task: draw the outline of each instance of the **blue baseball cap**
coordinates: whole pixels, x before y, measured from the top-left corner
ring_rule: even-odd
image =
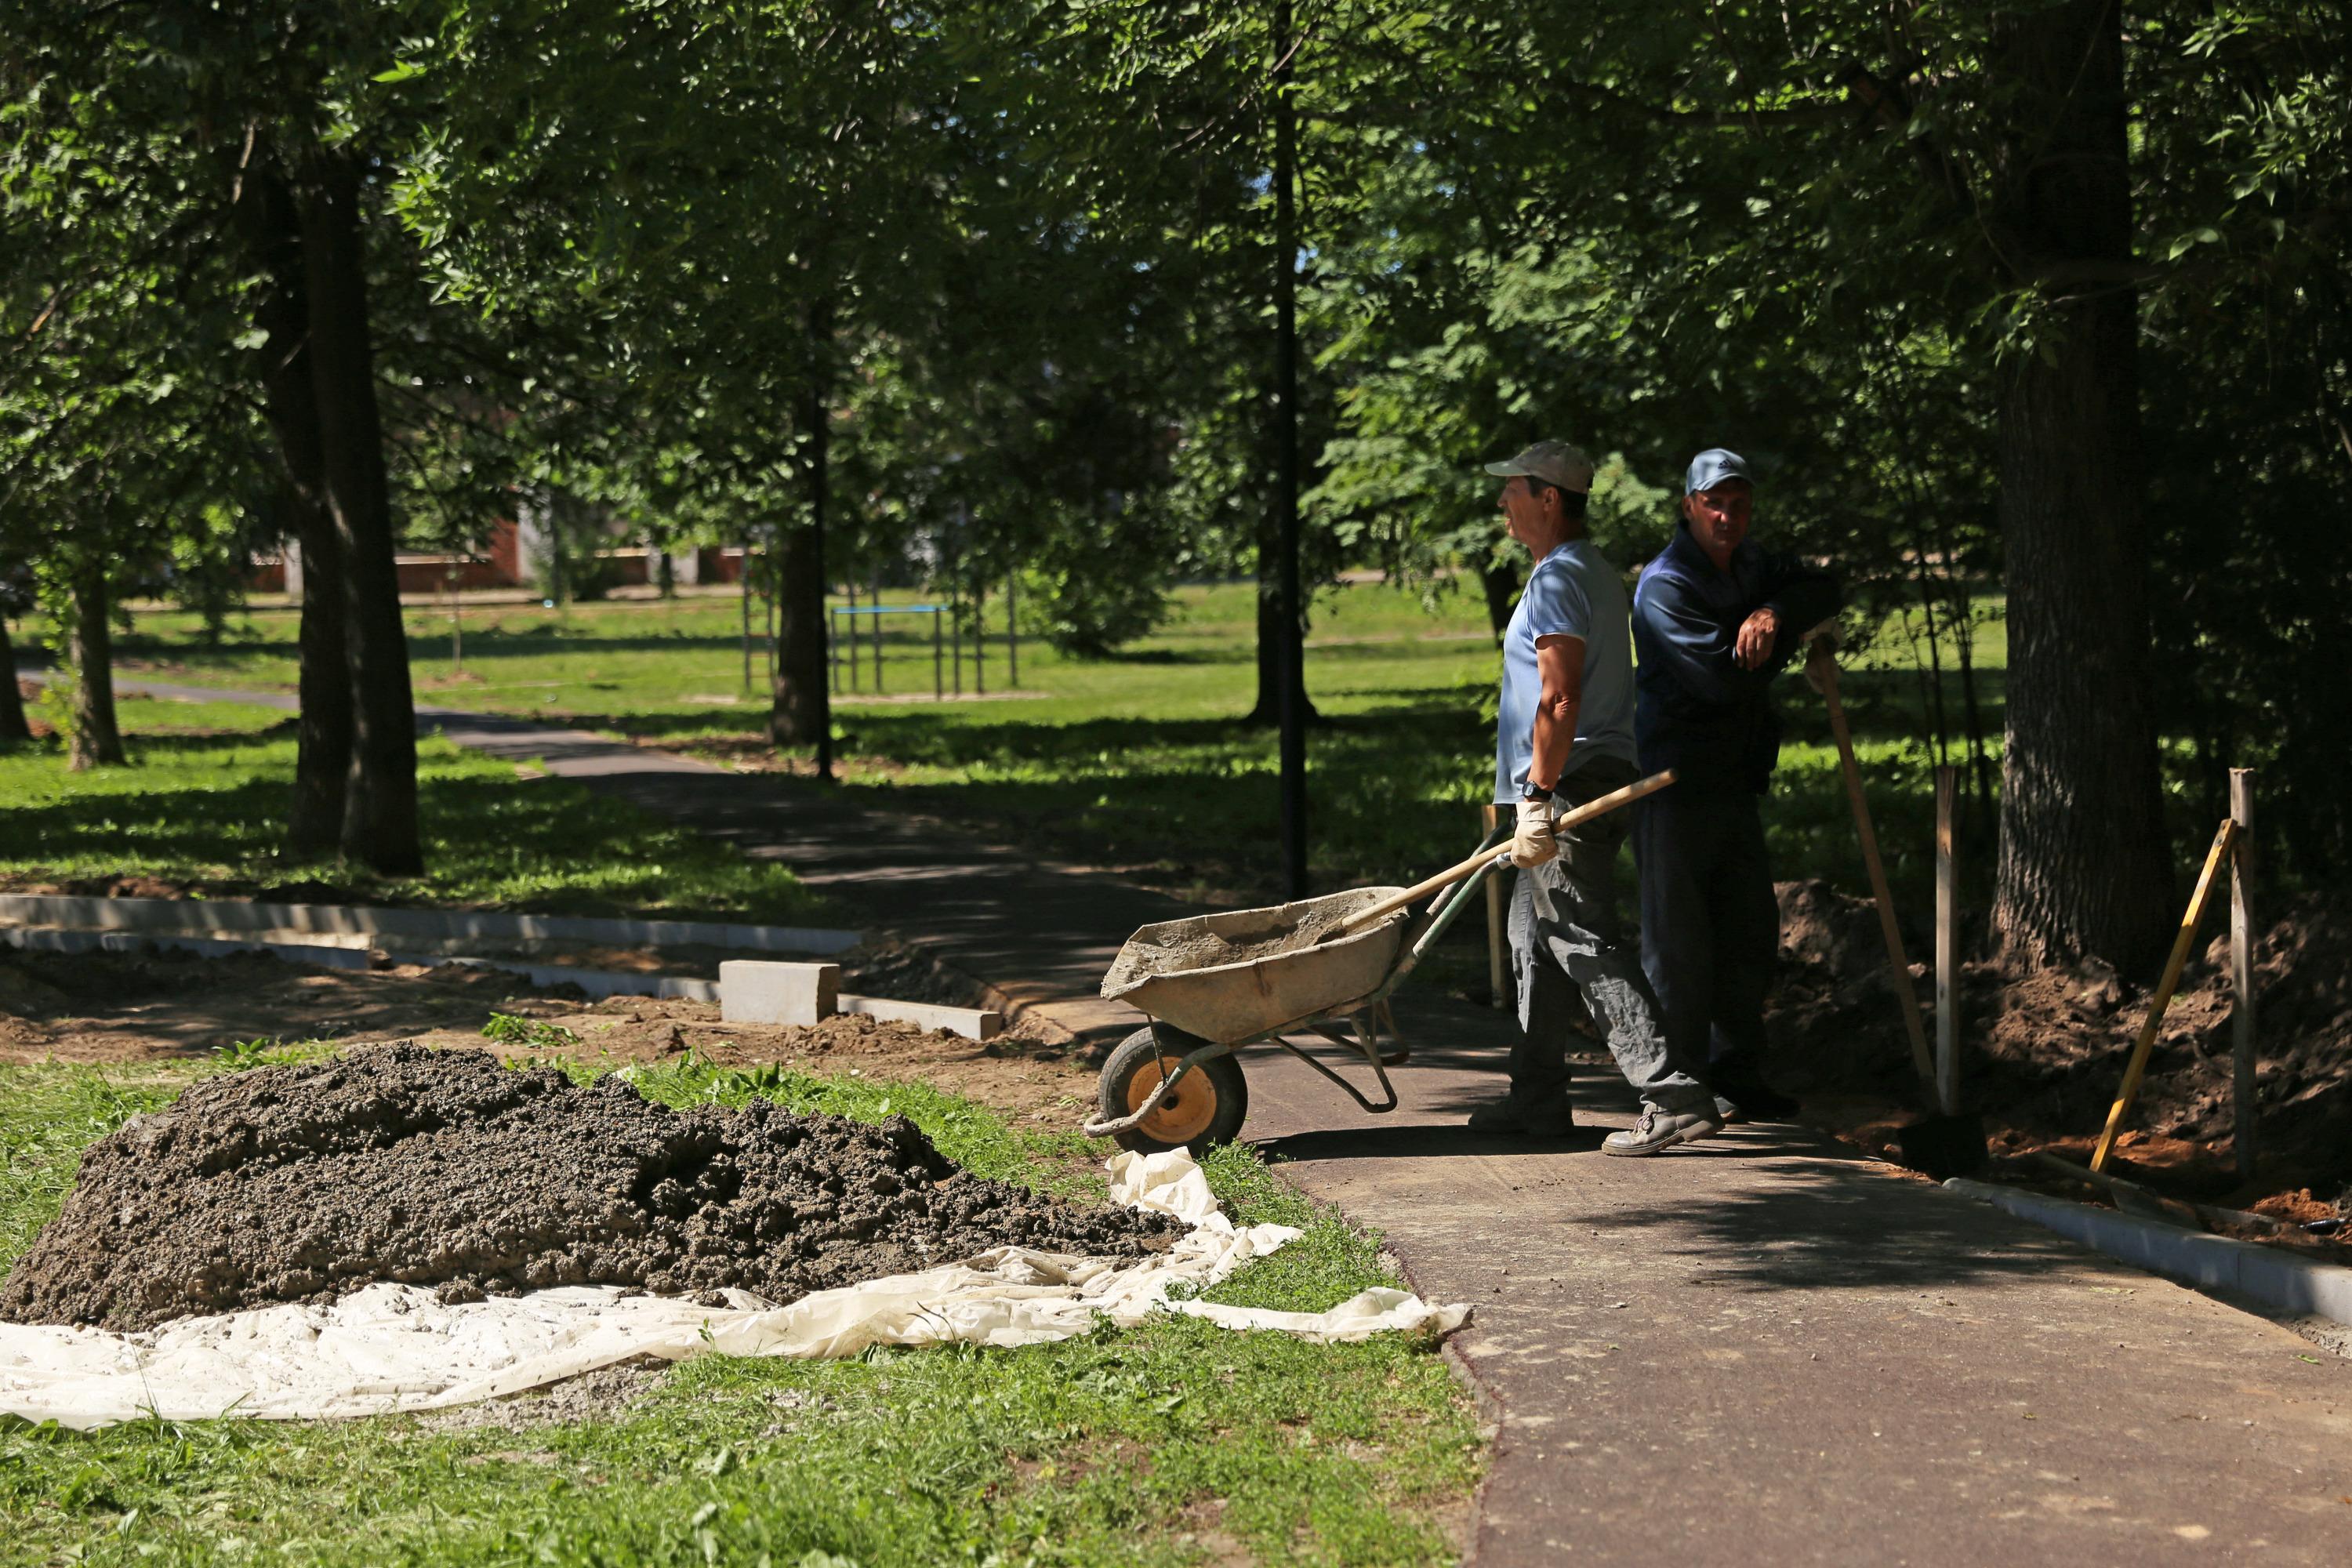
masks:
[[[1690,462],[1685,479],[1685,495],[1696,494],[1733,479],[1744,479],[1753,485],[1754,480],[1745,458],[1727,449],[1717,447],[1702,451]]]

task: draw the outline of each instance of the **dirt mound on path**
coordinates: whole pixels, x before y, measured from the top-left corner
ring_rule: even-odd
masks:
[[[1006,1243],[1098,1256],[1132,1256],[1168,1244],[1183,1227],[1163,1217],[1073,1205],[960,1171],[903,1117],[875,1124],[794,1114],[761,1100],[738,1112],[709,1105],[678,1110],[646,1100],[618,1077],[579,1087],[551,1068],[510,1071],[488,1054],[397,1045],[315,1065],[254,1069],[196,1084],[168,1110],[137,1119],[87,1151],[75,1191],[0,1289],[0,1316],[28,1322],[93,1323],[118,1331],[278,1301],[325,1302],[378,1279],[436,1287],[448,1301],[561,1285],[618,1284],[710,1300],[733,1287],[781,1304],[818,1289],[948,1262]]]

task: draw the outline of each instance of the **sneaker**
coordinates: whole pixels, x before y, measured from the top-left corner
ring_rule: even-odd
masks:
[[[1531,1101],[1513,1096],[1473,1110],[1466,1124],[1472,1131],[1538,1137],[1562,1137],[1575,1127],[1571,1109],[1564,1100]]]
[[[1622,1156],[1643,1156],[1660,1153],[1675,1146],[1719,1131],[1725,1123],[1711,1108],[1677,1112],[1645,1103],[1633,1129],[1611,1133],[1602,1142],[1602,1153]]]

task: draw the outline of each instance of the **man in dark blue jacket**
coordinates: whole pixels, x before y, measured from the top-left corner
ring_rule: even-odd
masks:
[[[1721,1113],[1786,1116],[1795,1106],[1762,1078],[1763,1006],[1778,944],[1779,919],[1759,808],[1776,763],[1780,731],[1769,689],[1810,630],[1835,616],[1842,603],[1838,581],[1791,555],[1768,552],[1748,537],[1755,489],[1744,458],[1718,447],[1697,455],[1687,471],[1682,524],[1666,548],[1644,568],[1633,597],[1633,631],[1637,658],[1636,742],[1643,773],[1675,769],[1677,784],[1636,804],[1633,836],[1641,888],[1643,966],[1659,1003],[1669,1059],[1709,1083]],[[1645,1126],[1634,1135],[1653,1142],[1675,1130]]]

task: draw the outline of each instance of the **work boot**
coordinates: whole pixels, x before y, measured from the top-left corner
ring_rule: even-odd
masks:
[[[1673,1147],[1719,1131],[1725,1124],[1711,1107],[1675,1112],[1645,1101],[1634,1129],[1612,1132],[1602,1142],[1602,1152],[1609,1155],[1643,1156],[1660,1153]]]
[[[1515,1094],[1471,1112],[1466,1124],[1472,1131],[1535,1137],[1556,1138],[1567,1135],[1575,1126],[1570,1107],[1561,1096],[1525,1097]]]
[[[1734,1057],[1715,1062],[1705,1075],[1719,1111],[1727,1105],[1737,1111],[1739,1121],[1780,1121],[1792,1117],[1800,1108],[1800,1101],[1771,1088],[1752,1060]]]

